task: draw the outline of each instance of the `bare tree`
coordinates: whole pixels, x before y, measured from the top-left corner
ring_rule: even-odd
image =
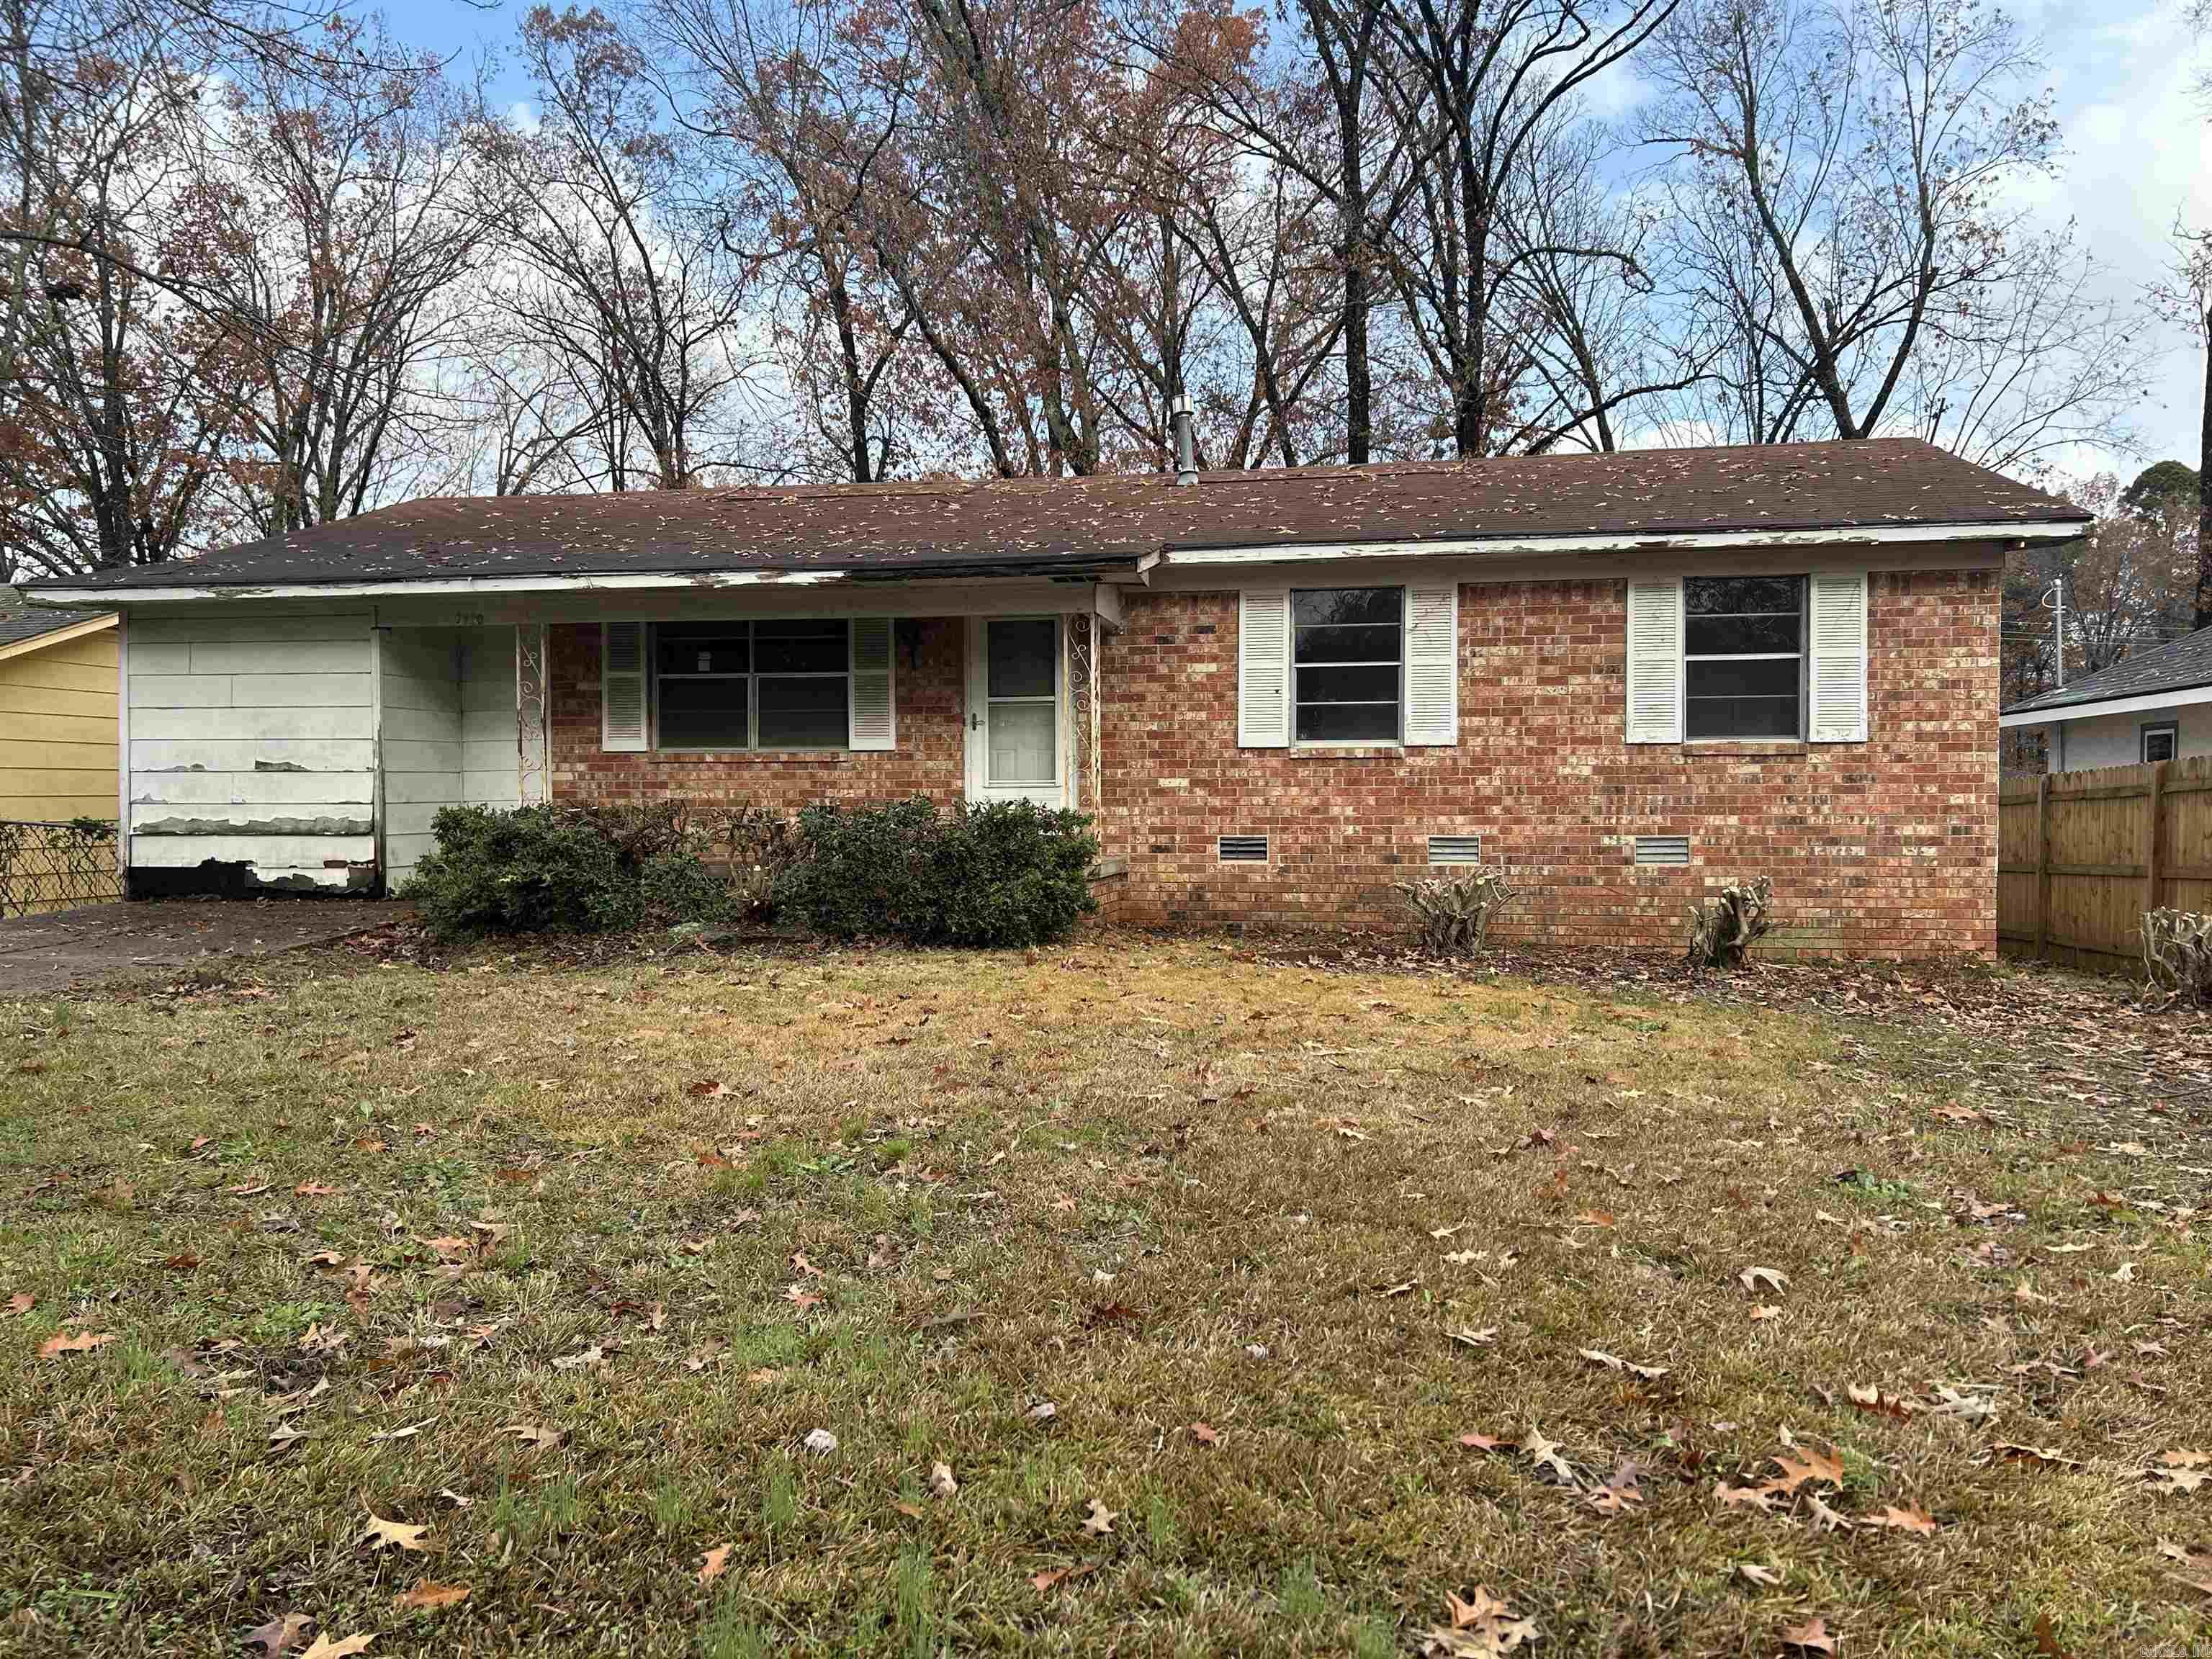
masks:
[[[913,71],[902,40],[881,58],[866,49],[871,35],[848,0],[653,0],[645,25],[676,59],[672,79],[693,94],[692,125],[713,140],[726,167],[724,240],[740,235],[750,267],[767,277],[785,374],[825,453],[802,465],[865,483],[917,459],[916,426],[927,424],[927,402],[908,302],[876,267],[864,220],[867,195],[884,183],[884,159],[904,141]]]
[[[1410,0],[1390,15],[1401,66],[1389,81],[1391,106],[1401,125],[1418,135],[1409,166],[1419,188],[1394,246],[1393,271],[1422,349],[1443,391],[1443,434],[1459,456],[1489,454],[1570,427],[1595,410],[1553,409],[1540,415],[1527,406],[1530,395],[1556,390],[1536,374],[1528,339],[1545,318],[1523,276],[1534,261],[1595,260],[1622,274],[1633,265],[1620,248],[1555,241],[1542,234],[1516,235],[1510,227],[1563,182],[1538,169],[1548,136],[1571,115],[1577,91],[1626,59],[1672,14],[1678,0]]]
[[[469,177],[464,105],[426,59],[392,70],[404,54],[368,26],[332,22],[323,58],[311,68],[288,56],[257,61],[227,90],[222,118],[210,124],[181,208],[209,251],[201,289],[252,366],[248,429],[260,458],[237,475],[243,510],[263,533],[278,533],[356,514],[410,489],[409,471],[434,455],[442,422],[426,394],[432,366],[458,339],[461,325],[446,301],[477,258],[480,235],[459,199]]]
[[[2197,570],[2193,611],[2195,627],[2212,627],[2212,231],[2192,231],[2177,225],[2175,237],[2179,254],[2170,275],[2150,291],[2154,308],[2183,328],[2194,341],[2202,360],[2203,378],[2197,477],[2198,501]]]
[[[2057,169],[2059,137],[2033,48],[2002,15],[1960,0],[1684,0],[1643,68],[1666,94],[1642,134],[1674,155],[1677,268],[1721,353],[1713,427],[1753,441],[1914,430],[1996,465],[2034,468],[2065,441],[2118,440],[2144,362],[2118,317],[2093,301],[2085,260],[2064,237],[2032,234],[2026,209],[2009,205],[2014,185]]]
[[[607,489],[684,488],[736,455],[716,447],[716,422],[750,364],[735,343],[746,314],[740,275],[698,188],[697,160],[687,136],[669,127],[642,50],[598,9],[553,11],[538,6],[523,19],[520,47],[542,109],[536,130],[488,120],[478,126],[478,149],[489,172],[485,222],[518,270],[498,291],[501,307],[526,337],[560,356],[596,417],[590,441],[599,459],[588,482]]]

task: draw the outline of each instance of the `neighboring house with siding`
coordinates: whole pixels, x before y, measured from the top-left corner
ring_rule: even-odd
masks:
[[[0,821],[60,822],[87,817],[114,821],[118,815],[117,708],[118,654],[115,614],[92,616],[0,604]]]
[[[2004,732],[2041,732],[2048,771],[2076,771],[2212,754],[2212,627],[2136,653],[2099,672],[2009,707],[2000,718]]]
[[[42,602],[123,608],[131,890],[378,890],[413,867],[439,803],[687,799],[793,809],[814,801],[1030,799],[1093,813],[1103,846],[1097,891],[1121,919],[1398,924],[1401,882],[1472,857],[1507,865],[1522,896],[1499,936],[1650,945],[1677,939],[1685,904],[1734,876],[1771,874],[1791,947],[1875,953],[1995,951],[2000,572],[2008,550],[2083,534],[2081,510],[1911,440],[1224,473],[420,501],[173,566],[44,586]]]

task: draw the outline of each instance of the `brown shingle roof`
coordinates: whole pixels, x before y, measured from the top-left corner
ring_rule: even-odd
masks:
[[[658,574],[757,569],[945,574],[965,568],[1081,571],[1181,548],[1603,535],[1650,536],[1742,530],[2087,520],[2077,508],[1915,440],[1668,450],[1207,474],[1190,488],[1160,475],[422,500],[209,556],[184,567],[148,568],[57,586],[252,586],[501,575]]]

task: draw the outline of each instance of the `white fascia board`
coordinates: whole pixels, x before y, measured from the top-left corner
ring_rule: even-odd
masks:
[[[442,599],[526,594],[691,591],[706,592],[754,587],[794,588],[836,585],[858,587],[999,580],[1097,580],[1088,574],[1072,572],[1064,579],[1046,569],[1018,579],[978,575],[953,567],[902,572],[892,567],[879,577],[874,572],[769,569],[625,574],[547,574],[506,577],[472,576],[341,583],[301,583],[226,586],[175,586],[99,589],[49,589],[24,596],[32,602],[59,608],[159,604],[410,597]],[[1140,578],[1160,561],[1157,553],[1139,559],[1134,570]]]
[[[1651,536],[1632,534],[1502,538],[1261,546],[1204,547],[1169,550],[1165,562],[1173,566],[1410,558],[1615,555],[1793,547],[1822,547],[1989,541],[2053,541],[2079,538],[2089,526],[2084,522],[1990,523],[1856,526],[1793,530],[1748,530]]]
[[[2004,729],[2044,726],[2102,716],[2143,712],[2212,702],[2212,685],[2100,700],[2043,709],[2018,711],[2000,715],[2000,726]]]
[[[305,583],[225,586],[174,586],[42,590],[26,598],[62,607],[98,603],[107,605],[165,603],[399,597],[688,589],[708,590],[760,586],[805,586],[845,581],[849,573],[841,571],[750,570],[678,574],[467,577],[343,583]]]

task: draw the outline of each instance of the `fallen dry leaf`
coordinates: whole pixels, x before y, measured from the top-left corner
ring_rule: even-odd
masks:
[[[312,1197],[335,1195],[341,1190],[334,1186],[315,1182],[302,1182],[295,1188],[295,1194],[299,1196]]]
[[[1539,1634],[1533,1620],[1517,1616],[1509,1604],[1491,1595],[1486,1587],[1477,1586],[1472,1597],[1464,1599],[1448,1590],[1443,1599],[1449,1625],[1430,1630],[1423,1640],[1423,1652],[1434,1656],[1449,1656],[1450,1659],[1484,1659],[1516,1651]]]
[[[1778,1294],[1789,1283],[1787,1276],[1775,1268],[1754,1266],[1745,1268],[1736,1277],[1746,1291],[1756,1294],[1762,1285]]]
[[[1188,1425],[1188,1431],[1194,1441],[1205,1445],[1213,1445],[1218,1443],[1219,1437],[1218,1431],[1206,1423],[1200,1421]]]
[[[376,1639],[374,1632],[363,1632],[339,1640],[333,1640],[327,1633],[319,1634],[312,1644],[301,1653],[301,1659],[349,1659],[365,1651]]]
[[[268,1659],[276,1659],[305,1640],[314,1621],[307,1616],[295,1612],[283,1614],[251,1632],[245,1638],[247,1644],[262,1647]]]
[[[1096,1563],[1081,1563],[1055,1570],[1041,1572],[1032,1576],[1029,1581],[1036,1590],[1043,1592],[1070,1578],[1081,1576],[1093,1571]]]
[[[424,1578],[395,1598],[395,1604],[403,1609],[433,1611],[452,1607],[467,1599],[471,1592],[470,1586],[441,1583]]]
[[[426,1525],[410,1525],[386,1520],[368,1510],[368,1523],[359,1537],[376,1551],[395,1547],[404,1551],[421,1553],[427,1547],[422,1540],[431,1528]]]
[[[501,1432],[521,1441],[533,1451],[544,1451],[556,1449],[565,1437],[565,1431],[534,1425],[514,1424],[507,1426]]]
[[[2081,1467],[2079,1460],[2066,1455],[2059,1449],[2038,1447],[2012,1443],[1996,1443],[1991,1448],[1992,1454],[2001,1461],[2027,1462],[2047,1466],[2076,1468]]]
[[[1922,1535],[1932,1535],[1938,1528],[1931,1516],[1916,1508],[1892,1506],[1884,1507],[1880,1515],[1866,1519],[1860,1523],[1865,1527],[1909,1531]]]
[[[1103,1536],[1111,1533],[1114,1521],[1117,1518],[1120,1512],[1110,1510],[1100,1500],[1095,1498],[1089,1500],[1087,1516],[1082,1524],[1082,1530],[1094,1536]]]
[[[19,1291],[10,1296],[6,1305],[9,1313],[12,1315],[21,1315],[28,1311],[35,1305],[35,1296],[30,1291]]]
[[[2160,1453],[2156,1464],[2148,1474],[2164,1492],[2195,1493],[2212,1480],[2212,1455],[2196,1449],[2170,1449]]]
[[[1736,1564],[1735,1571],[1747,1582],[1761,1587],[1772,1587],[1780,1583],[1783,1575],[1779,1571],[1757,1563],[1745,1562]]]
[[[696,1580],[702,1585],[711,1583],[725,1573],[732,1546],[727,1542],[707,1548],[702,1554],[702,1564],[696,1571]]]
[[[950,1465],[939,1460],[933,1463],[929,1478],[929,1486],[933,1496],[940,1499],[950,1499],[957,1493],[957,1485]]]
[[[1796,1647],[1802,1651],[1833,1655],[1837,1652],[1836,1640],[1826,1626],[1824,1619],[1815,1616],[1798,1626],[1784,1630],[1779,1639],[1786,1645]]]
[[[52,1358],[64,1353],[88,1352],[113,1342],[117,1339],[113,1333],[81,1332],[75,1335],[59,1333],[47,1339],[37,1350],[40,1358]]]

